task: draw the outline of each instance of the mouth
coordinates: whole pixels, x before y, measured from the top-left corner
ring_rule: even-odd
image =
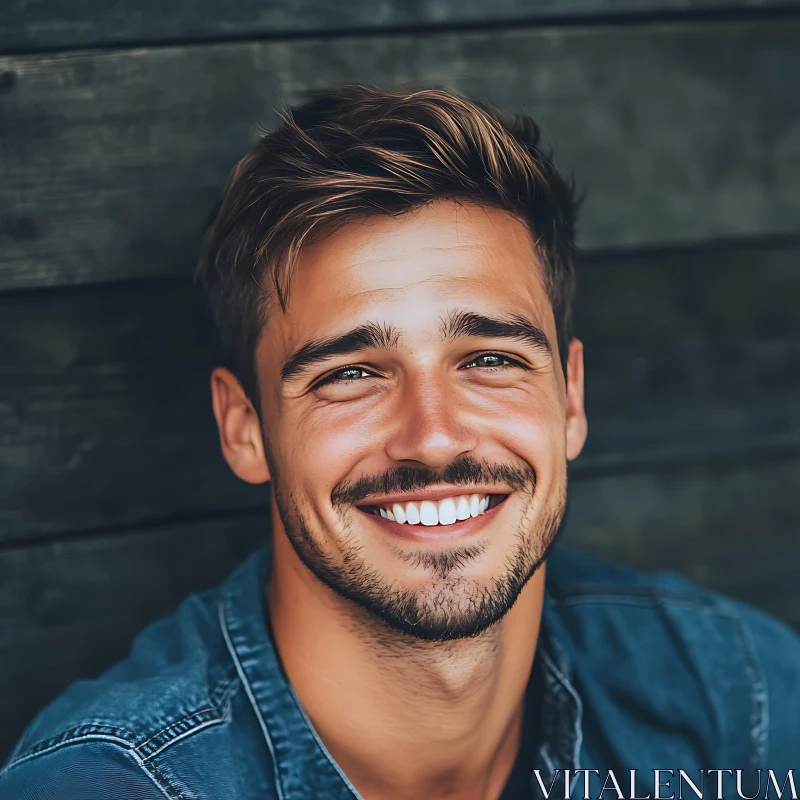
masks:
[[[443,536],[458,536],[470,533],[480,528],[494,516],[494,511],[506,501],[510,494],[481,493],[455,495],[438,500],[430,500],[386,503],[382,504],[357,506],[358,511],[377,518],[382,525],[395,533],[417,539],[439,538]]]

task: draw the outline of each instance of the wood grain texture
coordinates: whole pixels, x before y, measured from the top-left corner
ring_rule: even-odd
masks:
[[[222,459],[210,399],[209,376],[214,363],[211,331],[187,283],[129,284],[65,293],[61,291],[0,297],[0,364],[0,540],[89,530],[207,513],[222,507],[228,509],[264,501],[267,491],[238,481]]]
[[[163,281],[0,295],[0,542],[21,541],[254,507],[265,500],[266,487],[245,484],[234,477],[221,457],[207,379],[214,363],[212,334],[185,281]],[[575,477],[610,471],[625,472],[657,464],[724,459],[736,453],[800,451],[800,249],[788,245],[703,248],[650,254],[593,256],[580,262],[576,331],[585,343],[589,438],[584,452],[575,463]]]
[[[127,653],[134,635],[146,624],[171,611],[185,594],[214,585],[266,537],[267,508],[237,518],[132,531],[127,535],[0,550],[0,686],[15,688],[0,694],[0,763],[32,715],[74,679],[94,677]],[[789,459],[763,464],[736,463],[687,471],[653,471],[583,480],[572,486],[568,522],[563,542],[640,568],[676,570],[710,588],[725,591],[779,616],[800,630],[800,599],[795,566],[800,555],[800,504],[790,501],[800,480],[800,460]]]
[[[800,444],[800,247],[751,243],[728,247],[681,249],[651,254],[612,254],[584,258],[579,264],[575,332],[585,345],[587,414],[589,419],[589,437],[583,454],[576,463],[577,472],[611,468],[632,469],[635,462],[679,463],[688,459],[719,458],[742,451],[796,449]]]
[[[141,44],[167,41],[200,40],[228,37],[267,36],[409,27],[488,23],[518,23],[544,19],[601,15],[709,12],[724,14],[739,9],[793,7],[793,0],[532,0],[496,0],[490,4],[479,0],[379,0],[367,3],[356,0],[295,0],[291,4],[270,0],[239,0],[233,3],[222,0],[179,0],[166,4],[152,0],[125,1],[111,4],[100,0],[75,0],[65,3],[54,0],[6,0],[0,32],[0,51],[23,52],[27,49],[53,49],[135,42]]]
[[[193,268],[199,235],[229,170],[256,136],[256,118],[270,126],[275,120],[274,108],[300,99],[307,90],[359,78],[387,86],[449,86],[492,101],[506,110],[531,112],[557,147],[559,162],[587,192],[579,238],[586,249],[696,241],[735,236],[796,234],[800,229],[800,96],[788,76],[800,73],[800,19],[710,23],[552,28],[265,42],[1,58],[0,66],[0,216],[0,289],[186,274]]]

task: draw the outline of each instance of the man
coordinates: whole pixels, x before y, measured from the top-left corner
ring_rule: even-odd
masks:
[[[579,455],[586,437],[582,343],[571,336],[574,206],[572,192],[538,144],[538,127],[527,117],[513,121],[466,99],[436,90],[394,95],[359,85],[323,92],[291,113],[236,166],[206,243],[198,274],[219,327],[228,363],[211,374],[212,401],[224,457],[241,480],[271,484],[272,546],[250,558],[220,589],[187,599],[176,614],[141,633],[129,658],[95,681],[77,683],[33,721],[0,778],[3,798],[327,798],[488,800],[548,796],[669,797],[684,776],[706,796],[763,796],[771,775],[788,797],[800,749],[800,641],[790,630],[750,608],[697,589],[676,576],[639,574],[552,547],[565,519],[568,461]]]

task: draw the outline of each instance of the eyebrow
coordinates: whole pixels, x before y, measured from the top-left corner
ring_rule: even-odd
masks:
[[[314,339],[303,345],[287,358],[281,369],[281,381],[286,382],[309,370],[313,366],[337,356],[346,355],[369,348],[388,350],[397,349],[400,342],[400,334],[395,327],[385,323],[367,322],[343,334],[321,339]]]
[[[367,322],[343,334],[311,340],[300,347],[286,359],[281,369],[281,382],[288,382],[333,357],[352,354],[367,349],[397,350],[402,342],[402,335],[397,328],[387,323]],[[552,355],[552,347],[544,331],[522,316],[514,314],[501,317],[492,317],[474,312],[456,309],[440,320],[440,334],[442,341],[451,341],[466,337],[480,337],[521,341],[536,349]]]
[[[443,341],[451,341],[463,337],[481,337],[521,341],[536,349],[552,355],[552,347],[547,336],[542,329],[521,315],[514,314],[498,317],[490,317],[479,313],[456,309],[450,312],[446,319],[442,320],[440,330]]]

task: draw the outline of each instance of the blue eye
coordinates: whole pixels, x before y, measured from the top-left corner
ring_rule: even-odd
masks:
[[[314,388],[337,384],[341,385],[353,384],[362,379],[362,375],[366,377],[372,377],[373,373],[361,366],[347,366],[332,373],[318,382]],[[495,371],[501,371],[515,367],[522,367],[523,365],[507,356],[496,353],[488,352],[480,354],[464,367],[469,367],[474,364],[478,365],[480,368]],[[506,362],[501,364],[487,364],[481,365],[477,363],[485,359],[492,359],[499,362]],[[349,375],[351,377],[336,377]]]
[[[338,378],[335,376],[357,373],[366,373],[369,375],[368,371],[363,368],[356,366],[349,366],[334,372],[316,384],[317,387],[329,384],[347,384],[356,382],[359,379],[356,377]]]
[[[503,370],[512,367],[522,366],[518,362],[502,354],[487,352],[479,355],[466,365],[467,367],[478,362],[483,359],[493,359],[497,361],[502,361],[507,362],[504,364],[490,364],[479,365],[481,368],[495,370]]]

